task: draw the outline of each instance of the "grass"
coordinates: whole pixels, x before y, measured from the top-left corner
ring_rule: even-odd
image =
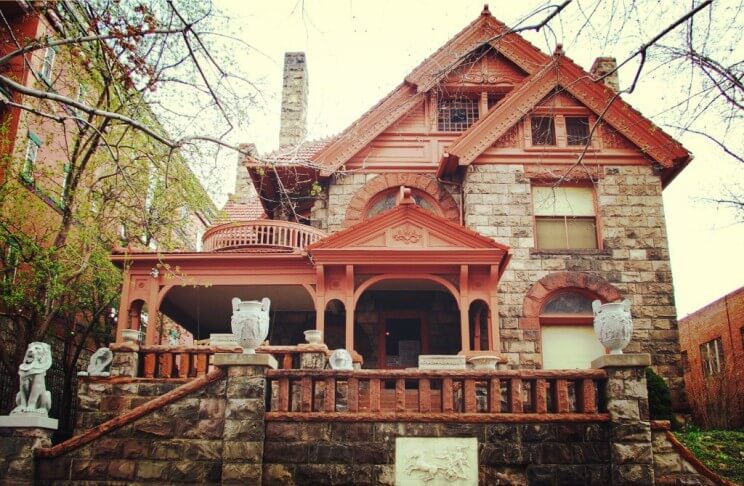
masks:
[[[676,437],[699,459],[709,468],[734,483],[744,485],[744,430],[733,431],[729,430],[701,430],[692,426],[688,426],[683,430],[675,433]]]

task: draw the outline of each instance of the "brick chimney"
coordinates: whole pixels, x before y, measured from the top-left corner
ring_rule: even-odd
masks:
[[[237,165],[235,185],[235,191],[230,200],[237,203],[246,203],[257,194],[256,193],[251,178],[247,169],[244,164],[244,157],[242,154],[237,157],[238,160]],[[259,155],[255,144],[252,143],[240,144],[240,150],[253,157],[257,157]]]
[[[305,52],[285,52],[281,114],[279,146],[295,145],[303,140],[306,135],[306,119],[308,91],[308,79]]]
[[[596,80],[617,68],[617,60],[613,57],[597,57],[595,60],[590,70],[590,73],[593,77]],[[607,76],[603,80],[604,84],[612,89],[616,92],[620,90],[618,73],[617,71]]]

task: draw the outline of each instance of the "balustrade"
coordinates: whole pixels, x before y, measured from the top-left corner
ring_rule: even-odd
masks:
[[[491,372],[472,371],[372,370],[343,371],[325,370],[299,370],[281,369],[267,372],[272,392],[268,419],[281,420],[330,419],[327,414],[334,414],[334,419],[395,419],[416,420],[451,419],[455,414],[475,421],[493,419],[495,414],[506,420],[602,420],[606,419],[601,383],[607,378],[604,370],[511,370]]]
[[[203,237],[203,252],[234,250],[244,248],[273,248],[285,250],[299,250],[319,240],[325,236],[323,232],[315,228],[305,225],[286,221],[270,220],[257,220],[242,222],[233,222],[215,226],[207,230]]]

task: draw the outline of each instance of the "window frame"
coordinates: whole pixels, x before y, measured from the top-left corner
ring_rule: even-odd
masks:
[[[552,292],[543,299],[541,305],[538,315],[540,334],[540,355],[544,367],[545,351],[545,347],[543,339],[543,328],[550,327],[584,327],[591,328],[593,325],[594,317],[593,313],[545,313],[544,310],[547,304],[560,295],[570,293],[577,294],[587,298],[592,301],[599,300],[603,303],[607,301],[591,291],[578,287],[563,287]],[[603,346],[597,339],[597,343],[604,348],[604,354],[609,353],[609,349]]]
[[[725,368],[725,358],[721,336],[702,343],[699,346],[703,378],[712,378],[722,373]],[[714,351],[714,355],[711,354],[711,347]],[[713,364],[714,360],[715,362],[715,370]],[[715,358],[713,359],[705,359],[708,358]]]
[[[603,250],[603,242],[601,236],[601,225],[596,187],[590,183],[575,182],[571,183],[562,183],[559,187],[585,188],[591,190],[592,204],[594,214],[595,240],[596,246],[592,248],[569,248],[567,215],[563,215],[565,241],[567,248],[551,248],[538,246],[538,218],[557,218],[562,216],[540,216],[536,215],[533,192],[532,189],[536,187],[551,187],[555,181],[537,180],[532,180],[530,186],[530,203],[532,217],[533,235],[533,249],[541,251],[558,251],[562,252],[583,251],[599,251]],[[579,216],[571,218],[580,219],[590,219],[590,216]]]
[[[530,128],[530,135],[531,145],[534,147],[558,147],[558,142],[556,120],[555,116],[551,115],[546,115],[538,114],[536,115],[531,115],[529,124]],[[549,120],[548,128],[549,138],[549,143],[536,143],[535,122],[538,120]]]
[[[480,119],[481,115],[480,102],[479,98],[470,96],[466,94],[462,94],[457,96],[442,96],[437,98],[436,109],[436,124],[437,132],[446,133],[461,133],[466,131]],[[451,106],[447,107],[444,105],[466,102],[472,102],[473,107],[456,108],[465,110],[465,121],[461,122],[456,122],[452,121],[452,115],[454,108]],[[449,109],[447,124],[442,124],[442,115],[445,108]],[[473,117],[468,120],[468,110],[472,108],[475,112],[469,114]],[[452,125],[462,125],[462,129],[452,129]]]
[[[568,147],[584,147],[588,143],[591,147],[591,124],[589,116],[571,115],[565,115],[564,118],[564,124],[566,132],[566,143]],[[568,120],[578,120],[580,119],[585,120],[586,124],[586,135],[581,143],[571,143],[571,135],[569,131],[569,125]]]
[[[370,215],[370,210],[383,199],[391,195],[396,199],[399,192],[399,187],[393,187],[381,191],[372,196],[367,202],[361,212],[362,215],[361,220],[366,220],[370,218],[375,217],[385,212],[391,210],[389,209],[383,210],[373,215]],[[423,190],[411,186],[411,193],[412,197],[415,195],[427,200],[433,210],[432,213],[443,218],[444,213],[440,204],[435,198]],[[416,202],[416,205],[420,208],[429,211],[429,209],[422,206]]]
[[[29,130],[27,133],[27,145],[20,173],[21,179],[26,182],[32,184],[35,180],[34,174],[38,157],[38,152],[42,145],[41,139],[39,137]]]
[[[52,46],[48,46],[45,51],[43,56],[41,68],[39,72],[40,77],[49,84],[51,84],[54,65],[56,58],[56,49]]]
[[[596,152],[600,147],[600,140],[597,136],[597,133],[592,134],[591,129],[593,124],[597,122],[596,116],[587,109],[579,107],[571,108],[537,108],[527,115],[524,116],[522,126],[524,134],[524,146],[526,151],[539,151],[548,149],[550,150],[574,152],[584,150],[585,144],[576,145],[572,144],[568,144],[568,132],[566,122],[566,118],[586,118],[588,127],[588,144],[587,151]],[[555,144],[551,145],[537,145],[533,143],[532,126],[532,118],[549,117],[553,118],[553,122],[555,134]]]

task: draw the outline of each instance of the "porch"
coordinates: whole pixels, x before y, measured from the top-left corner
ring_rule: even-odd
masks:
[[[332,348],[345,348],[362,356],[365,368],[408,368],[417,364],[419,354],[497,354],[500,350],[497,286],[509,259],[509,248],[420,208],[402,189],[400,203],[392,209],[323,239],[318,231],[299,224],[280,221],[257,221],[213,227],[203,239],[210,252],[160,254],[123,252],[111,258],[125,270],[117,328],[117,342],[122,342],[124,329],[143,330],[141,343],[148,346],[166,343],[161,323],[168,318],[192,333],[195,340],[205,340],[213,333],[230,333],[231,299],[258,300],[267,297],[272,301],[269,344],[289,346],[302,341],[302,331],[309,329],[323,330],[324,340]],[[148,326],[141,317],[148,313]]]

